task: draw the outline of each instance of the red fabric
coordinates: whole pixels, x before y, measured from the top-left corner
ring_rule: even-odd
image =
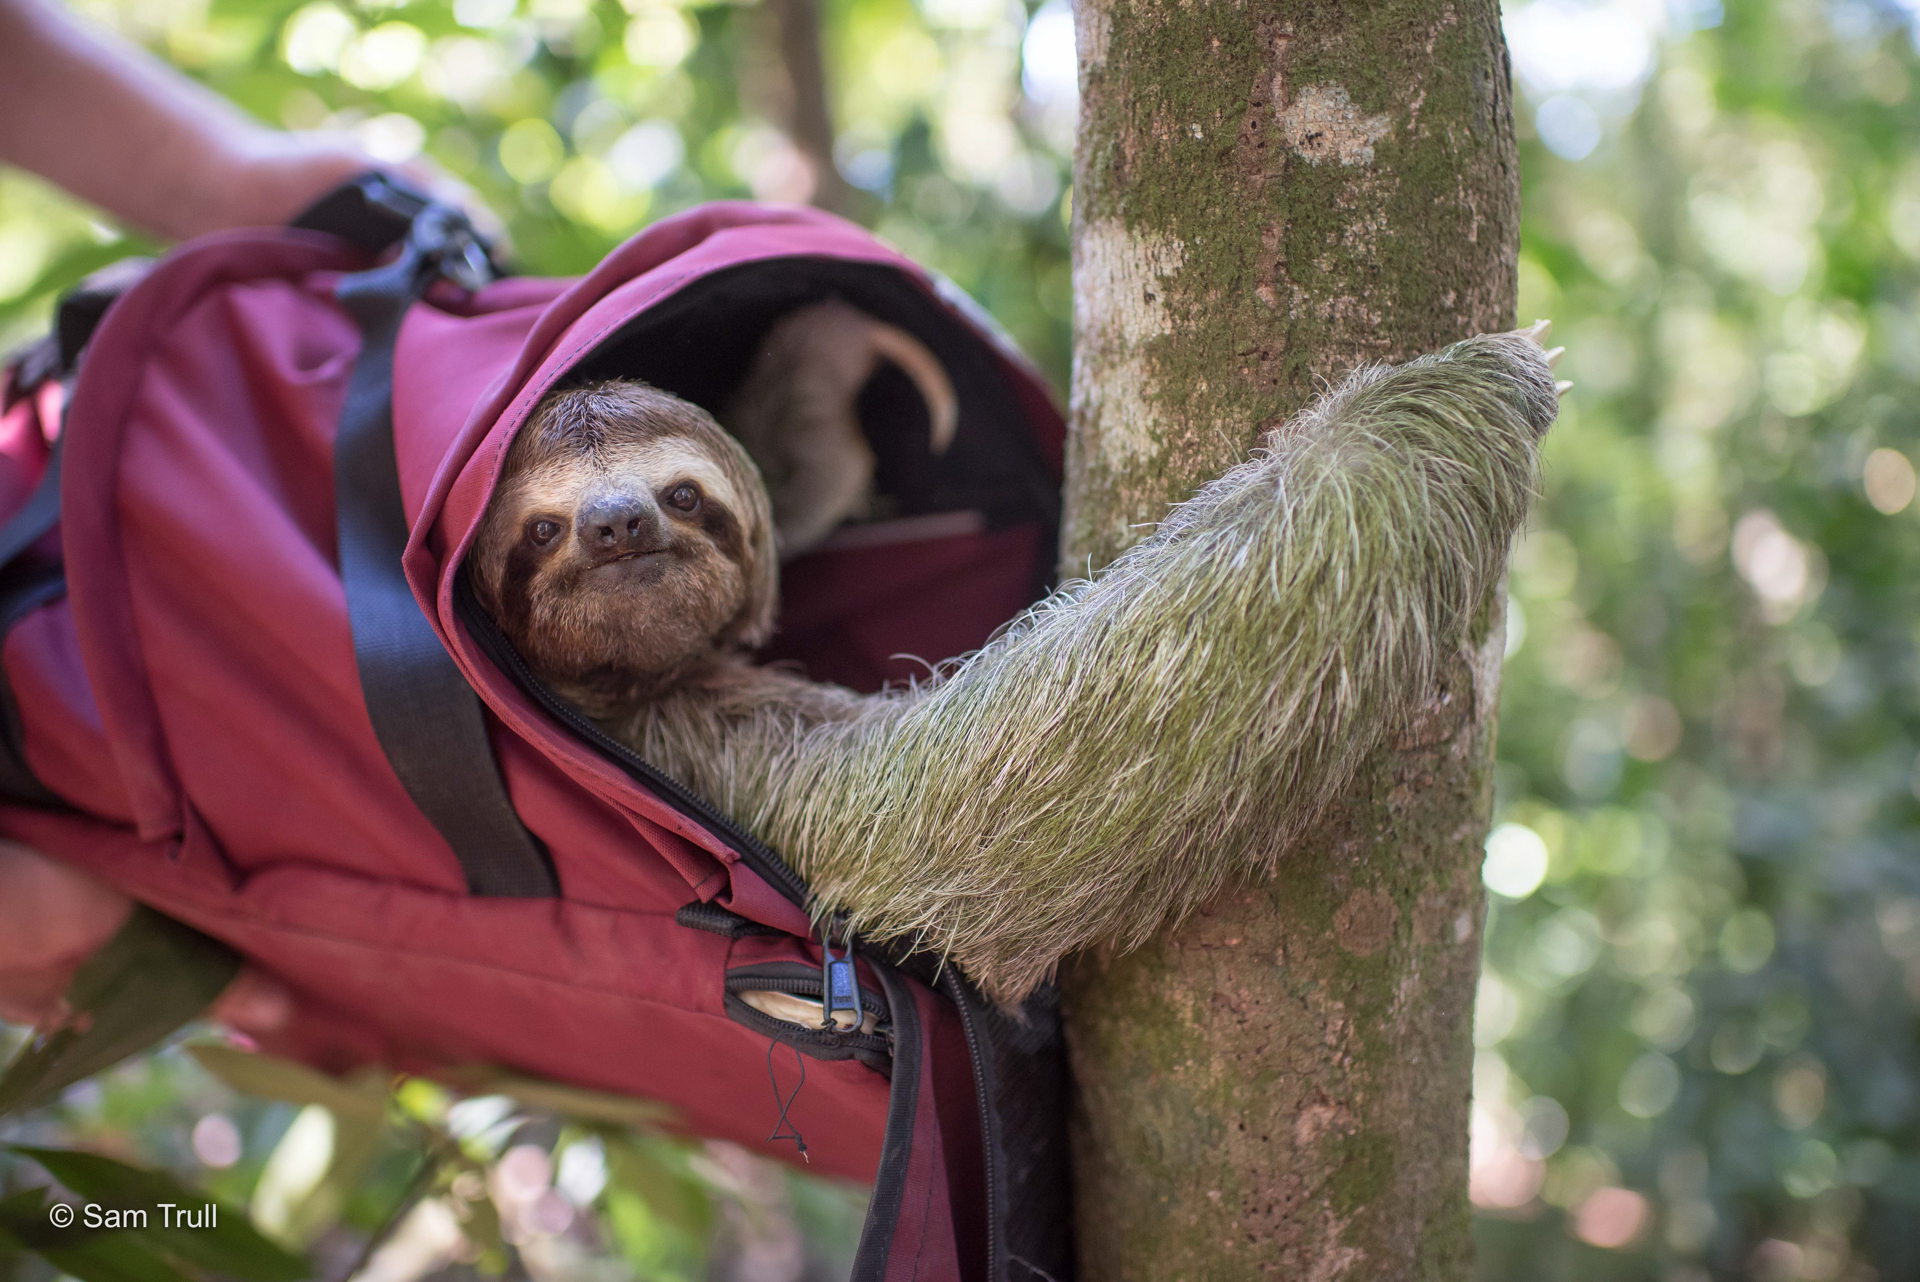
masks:
[[[894,546],[844,549],[805,558],[783,568],[783,591],[789,604],[781,615],[779,632],[766,655],[771,660],[798,659],[812,678],[868,690],[928,675],[929,665],[978,647],[987,637],[978,630],[981,619],[1008,620],[1031,602],[1032,570],[1040,553],[1041,531],[1037,524]]]
[[[955,1085],[955,1075],[972,1086],[963,1032],[953,1006],[916,984],[913,992],[924,1034],[913,1141],[899,1216],[885,1274],[886,1282],[959,1282],[963,1278],[984,1278],[984,1243],[974,1199],[954,1198],[953,1169],[940,1090]],[[970,1227],[974,1237],[964,1254],[955,1232],[960,1223]],[[960,1119],[961,1129],[978,1133],[977,1117]],[[934,1209],[953,1207],[957,1200],[959,1214],[936,1214]],[[963,1156],[958,1167],[967,1170]],[[969,1187],[980,1187],[977,1177]]]
[[[489,710],[496,754],[514,806],[551,853],[564,898],[549,901],[472,899],[451,850],[413,806],[382,755],[363,706],[336,560],[330,448],[359,334],[331,296],[339,273],[365,266],[333,239],[288,231],[227,232],[177,249],[112,309],[95,337],[67,419],[62,504],[69,595],[16,626],[1,656],[22,716],[29,767],[77,813],[0,807],[0,833],[91,869],[140,899],[231,943],[302,995],[302,1017],[274,1049],[335,1070],[376,1059],[411,1067],[477,1061],[673,1104],[684,1129],[792,1157],[766,1141],[777,1112],[761,1039],[723,1014],[723,975],[737,959],[815,961],[798,938],[737,944],[673,924],[673,911],[697,896],[802,937],[806,915],[741,865],[724,844],[551,722],[476,649],[454,618],[452,586],[513,434],[542,395],[605,335],[708,272],[757,260],[828,257],[892,265],[935,296],[921,270],[858,229],[815,211],[723,203],[651,227],[578,281],[505,280],[472,297],[441,287],[409,314],[397,345],[394,407],[397,462],[413,533],[404,564],[417,596]],[[936,659],[973,646],[1026,602],[1037,532],[1018,529],[938,543],[849,553],[795,575],[787,591],[788,637],[871,686],[903,650]],[[856,1062],[814,1062],[791,1112],[820,1171],[870,1180],[886,1115],[888,1081]],[[44,465],[51,408],[25,399],[0,415],[0,511],[18,505]],[[1061,422],[1035,375],[1006,361],[1046,456],[1057,462]],[[947,1200],[935,1091],[924,1094],[924,1188]],[[954,1257],[953,1227],[943,1212],[920,1227],[926,1259]],[[917,988],[930,1031],[954,1019],[944,1002]],[[943,1035],[927,1057],[962,1055]]]

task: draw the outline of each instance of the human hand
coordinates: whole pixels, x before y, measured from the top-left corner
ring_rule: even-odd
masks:
[[[505,246],[506,228],[473,190],[423,156],[399,165],[381,162],[365,152],[351,135],[327,131],[289,132],[249,127],[230,140],[227,155],[209,160],[215,172],[174,219],[183,237],[232,227],[285,225],[328,192],[368,170],[383,170],[417,191],[463,210],[483,238],[496,247]]]
[[[15,843],[0,841],[0,1020],[35,1026],[57,1025],[67,1014],[63,996],[79,967],[117,932],[132,910],[131,899],[83,871]],[[209,1017],[249,1035],[264,1036],[286,1027],[294,1013],[291,995],[280,985],[247,968],[232,981],[208,1013]]]
[[[289,133],[268,127],[144,51],[75,18],[57,0],[0,0],[0,162],[21,166],[139,228],[171,241],[235,227],[283,225],[328,191],[366,169],[387,169],[468,211],[481,235],[496,239],[501,227],[469,191],[424,160],[392,165],[377,161],[347,134],[328,132]]]

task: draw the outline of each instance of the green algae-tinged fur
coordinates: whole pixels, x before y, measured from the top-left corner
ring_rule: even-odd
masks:
[[[1451,662],[1499,576],[1536,484],[1537,444],[1558,410],[1548,358],[1527,334],[1480,336],[1400,366],[1364,368],[1264,441],[1260,449],[1167,514],[1155,532],[1091,579],[1072,582],[1007,626],[993,642],[923,688],[863,700],[845,719],[814,721],[797,705],[772,701],[735,712],[697,688],[669,691],[617,730],[646,758],[708,798],[795,863],[821,906],[839,910],[863,940],[912,939],[953,959],[993,998],[1016,1003],[1051,973],[1064,952],[1095,945],[1132,948],[1239,876],[1274,870],[1343,792],[1374,747],[1407,723]],[[1332,912],[1356,954],[1337,978],[1365,997],[1354,1013],[1381,1017],[1382,931],[1405,915],[1389,894],[1373,892]]]

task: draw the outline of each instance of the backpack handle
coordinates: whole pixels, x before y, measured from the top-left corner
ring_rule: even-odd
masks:
[[[474,290],[494,276],[485,246],[459,211],[408,190],[378,172],[363,175],[310,207],[295,225],[340,236],[368,253],[381,254],[398,242],[401,251],[391,262],[341,278],[335,296],[360,326],[363,342],[351,373],[333,448],[338,552],[364,702],[377,738],[400,783],[457,857],[472,895],[504,897],[555,897],[559,888],[549,857],[519,820],[494,760],[480,701],[438,638],[407,582],[401,563],[410,532],[402,501],[392,434],[393,355],[403,316],[437,277]]]

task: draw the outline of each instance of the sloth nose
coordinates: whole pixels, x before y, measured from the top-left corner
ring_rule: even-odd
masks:
[[[648,495],[618,494],[595,497],[578,513],[577,530],[583,546],[596,561],[609,560],[635,552],[656,550],[661,543],[659,511]]]

